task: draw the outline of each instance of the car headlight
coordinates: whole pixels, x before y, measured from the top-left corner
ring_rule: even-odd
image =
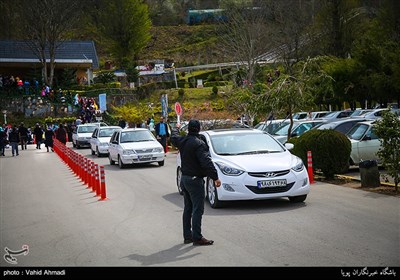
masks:
[[[135,151],[133,150],[123,150],[123,155],[128,155],[135,154]]]
[[[230,166],[222,163],[216,163],[216,164],[223,174],[229,176],[239,176],[244,173],[244,171]]]
[[[164,151],[163,148],[155,148],[151,151],[155,153],[160,153]]]
[[[291,169],[295,171],[295,172],[299,172],[303,170],[304,169],[304,165],[302,160],[298,157],[297,156],[293,162],[294,164]]]

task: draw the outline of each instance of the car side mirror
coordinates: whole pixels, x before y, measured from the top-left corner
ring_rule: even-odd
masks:
[[[287,148],[285,149],[292,150],[294,148],[294,144],[290,143],[286,143],[283,145]]]
[[[363,139],[363,141],[371,140],[371,137],[369,136],[365,136]]]
[[[291,133],[291,137],[295,137],[298,136],[296,132],[292,132],[294,133]]]

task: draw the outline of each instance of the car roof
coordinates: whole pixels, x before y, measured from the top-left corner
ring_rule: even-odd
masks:
[[[121,131],[123,132],[138,131],[147,131],[151,132],[146,128],[128,128],[122,129],[121,127]]]
[[[210,135],[211,136],[215,135],[232,134],[232,133],[237,134],[250,134],[248,133],[257,134],[261,134],[265,133],[266,134],[265,132],[257,129],[247,128],[232,128],[228,129],[219,129],[202,131],[199,133],[206,133]]]
[[[102,126],[97,128],[102,129],[111,129],[109,128],[123,129],[119,126]]]

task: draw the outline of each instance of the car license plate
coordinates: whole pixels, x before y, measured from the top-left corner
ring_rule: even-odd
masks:
[[[139,160],[144,160],[142,161],[146,160],[150,160],[151,159],[151,155],[147,155],[145,156],[139,156]]]
[[[257,181],[257,184],[258,188],[278,187],[286,186],[287,184],[287,180],[285,179],[279,179],[275,180],[259,181]]]

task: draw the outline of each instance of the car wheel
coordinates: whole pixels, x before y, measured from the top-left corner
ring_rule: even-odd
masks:
[[[217,189],[214,185],[214,181],[210,178],[207,178],[207,184],[206,182],[207,192],[207,198],[209,203],[212,208],[219,208],[223,206],[223,202],[219,200],[218,195]]]
[[[176,176],[176,182],[179,194],[182,195],[183,195],[183,192],[181,184],[182,176],[181,168],[179,167],[177,167]]]
[[[126,166],[125,165],[122,161],[120,156],[118,156],[118,164],[120,169],[122,169]]]
[[[301,196],[297,196],[289,197],[290,202],[295,203],[297,203],[304,202],[307,197],[307,195],[299,195]]]
[[[110,165],[114,165],[115,163],[114,159],[113,161],[112,159],[110,153],[109,155],[109,159]]]
[[[101,157],[101,155],[98,149],[98,147],[96,147],[96,153],[97,157]]]
[[[91,154],[94,155],[95,155],[95,151],[92,150],[92,147],[91,150]]]
[[[159,162],[158,163],[159,166],[164,166],[165,161],[164,160]]]
[[[74,148],[76,147],[76,145],[73,141],[72,143]]]

